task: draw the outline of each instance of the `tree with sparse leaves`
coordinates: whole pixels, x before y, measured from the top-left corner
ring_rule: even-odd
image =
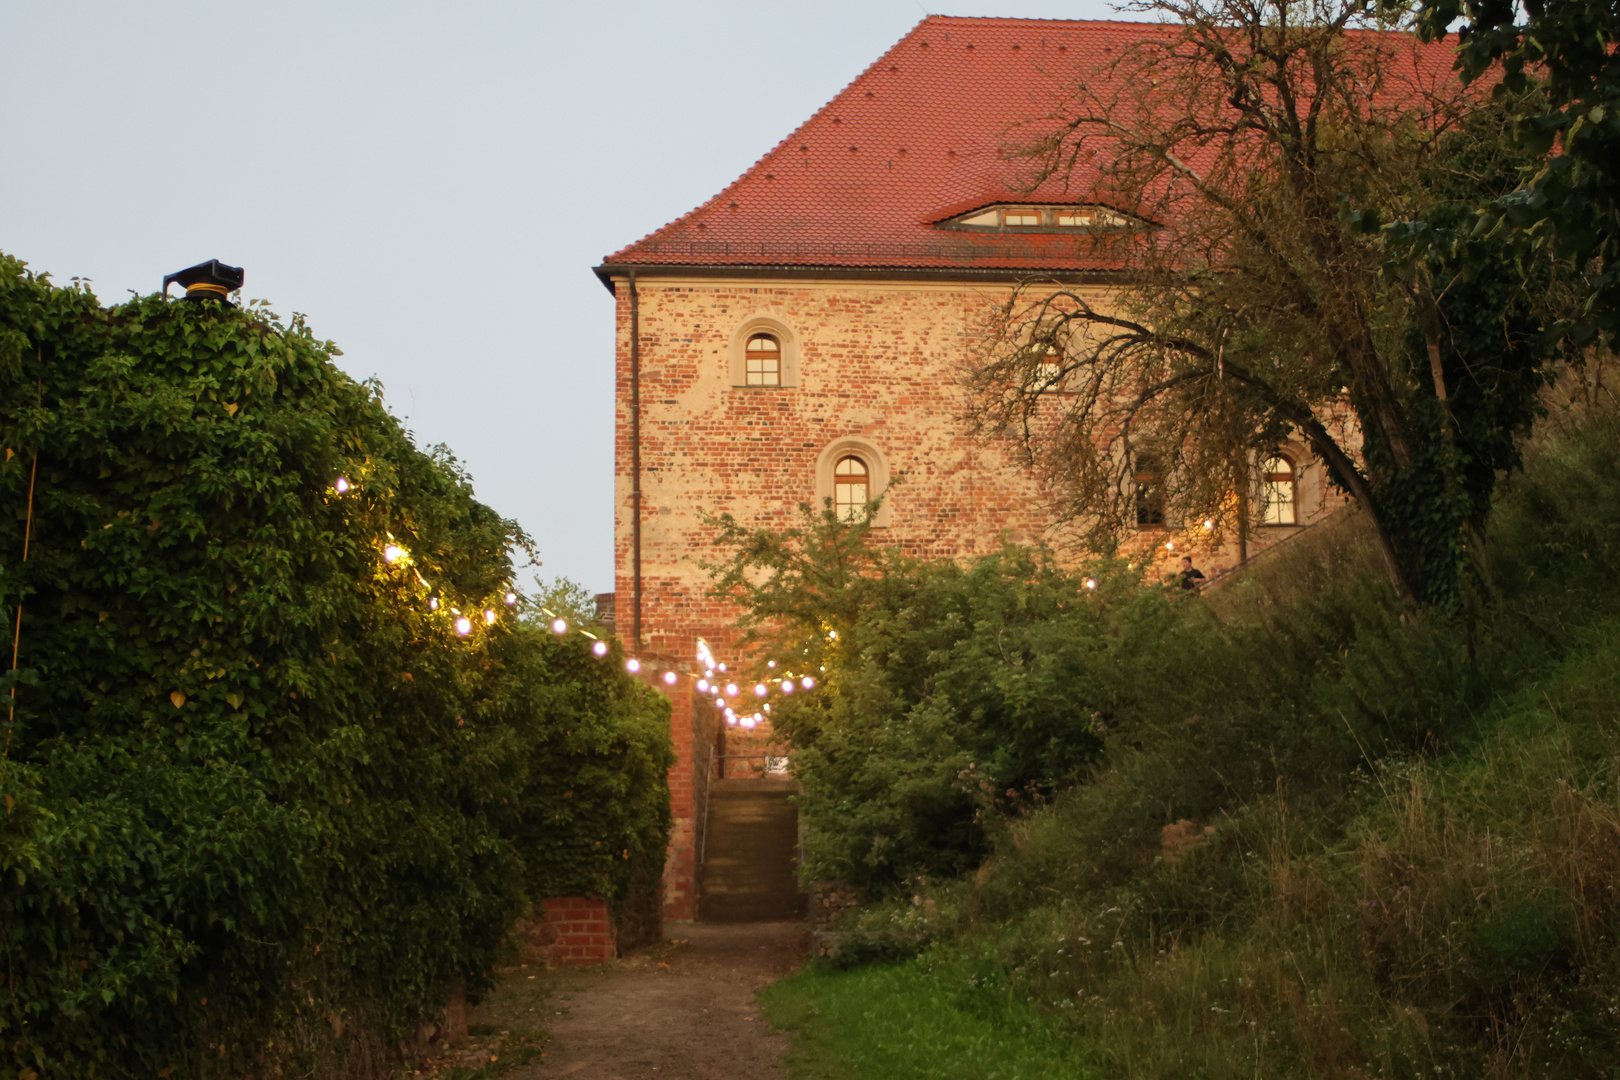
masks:
[[[1536,417],[1536,393],[1549,374],[1545,262],[1530,277],[1474,263],[1465,269],[1437,248],[1401,261],[1382,240],[1379,224],[1447,213],[1514,184],[1524,155],[1503,137],[1518,99],[1488,103],[1450,74],[1450,58],[1355,0],[1157,0],[1141,6],[1168,19],[1112,61],[1106,78],[1087,79],[1063,109],[1030,125],[1025,151],[1040,181],[1091,161],[1100,171],[1098,191],[1142,224],[1097,237],[1128,269],[1128,278],[1104,306],[1076,289],[1034,280],[1019,287],[989,322],[985,354],[963,377],[978,431],[1010,440],[1061,496],[1061,508],[1095,547],[1108,551],[1134,521],[1138,477],[1151,471],[1171,519],[1212,520],[1226,534],[1246,528],[1255,509],[1255,466],[1285,439],[1298,438],[1324,463],[1332,482],[1369,514],[1391,583],[1406,604],[1456,601],[1498,471],[1516,464],[1518,440]]]

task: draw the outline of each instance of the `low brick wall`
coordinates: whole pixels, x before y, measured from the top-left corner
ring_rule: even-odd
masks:
[[[604,962],[617,956],[616,932],[605,902],[598,897],[557,897],[545,901],[543,909],[518,920],[513,931],[518,940],[521,962],[551,966],[590,965]]]

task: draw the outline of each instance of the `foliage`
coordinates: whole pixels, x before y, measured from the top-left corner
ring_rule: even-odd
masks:
[[[1439,223],[1512,186],[1525,156],[1500,137],[1516,98],[1484,111],[1459,86],[1431,78],[1414,39],[1355,0],[1300,5],[1229,0],[1153,0],[1140,6],[1168,18],[1108,64],[1107,78],[1086,79],[1066,107],[1028,127],[1037,180],[1057,173],[1127,207],[1144,226],[1097,238],[1100,252],[1129,268],[1132,280],[1107,298],[1037,280],[1018,288],[988,322],[986,356],[964,376],[977,430],[1012,441],[1060,494],[1092,547],[1108,551],[1135,516],[1139,485],[1157,486],[1173,520],[1212,521],[1225,535],[1244,535],[1264,501],[1255,476],[1259,462],[1297,438],[1365,512],[1395,589],[1408,602],[1455,604],[1463,587],[1467,534],[1479,531],[1498,470],[1511,466],[1551,360],[1545,263],[1529,285],[1493,241],[1473,239],[1466,276],[1436,247],[1425,258],[1382,244],[1377,223],[1426,215]]]
[[[1493,94],[1509,98],[1535,86],[1540,92],[1536,108],[1523,114],[1513,128],[1514,138],[1535,161],[1513,190],[1482,200],[1473,233],[1499,235],[1524,259],[1549,250],[1582,270],[1582,305],[1558,327],[1581,346],[1602,339],[1612,348],[1620,343],[1620,193],[1620,61],[1614,46],[1620,35],[1620,8],[1611,0],[1544,0],[1522,5],[1496,0],[1430,0],[1420,6],[1422,31],[1429,39],[1442,39],[1460,19],[1457,68],[1469,81],[1494,82]]]
[[[560,575],[550,581],[539,580],[537,593],[533,599],[533,607],[554,613],[552,617],[562,617],[573,625],[593,625],[597,621],[594,595],[582,585],[565,576]]]
[[[772,655],[789,656],[822,678],[818,689],[777,701],[772,724],[795,748],[794,770],[804,788],[805,858],[811,875],[888,888],[917,873],[953,877],[982,859],[996,815],[1083,778],[1100,746],[1096,726],[1127,690],[1107,673],[1144,637],[1157,633],[1162,607],[1135,589],[1135,573],[1111,562],[1097,565],[1094,593],[1081,576],[1062,570],[1046,554],[1013,547],[964,569],[953,563],[924,563],[871,545],[867,525],[841,523],[832,511],[801,507],[801,525],[782,532],[745,530],[723,517],[720,543],[732,549],[731,561],[715,567],[715,593],[743,605],[741,624],[773,642]]]
[[[265,311],[144,297],[104,310],[88,292],[58,288],[8,258],[0,264],[0,479],[8,512],[0,520],[0,604],[21,623],[15,699],[0,762],[0,951],[0,1073],[22,1077],[232,1076],[281,1070],[342,1072],[387,1062],[460,981],[478,990],[525,898],[579,889],[622,891],[630,849],[662,851],[656,792],[669,757],[661,700],[572,641],[518,625],[503,602],[521,532],[475,500],[453,457],[418,452],[371,388],[346,378],[299,317],[284,326]],[[454,627],[458,607],[472,618],[465,638]]]
[[[1544,440],[1500,490],[1486,549],[1492,602],[1469,617],[1407,625],[1372,579],[1377,557],[1351,528],[1275,555],[1209,598],[1176,605],[1165,643],[1181,674],[1115,716],[1095,775],[999,830],[990,859],[970,878],[923,882],[854,921],[846,934],[869,950],[910,942],[904,978],[968,1015],[1010,1000],[1037,1007],[1109,1075],[1211,1080],[1242,1077],[1609,1076],[1620,1057],[1616,939],[1620,814],[1614,771],[1620,744],[1620,610],[1611,579],[1620,539],[1620,424],[1601,415]]]

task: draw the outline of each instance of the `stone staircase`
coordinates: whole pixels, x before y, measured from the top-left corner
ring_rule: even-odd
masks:
[[[699,869],[698,921],[714,923],[737,923],[793,920],[804,917],[804,900],[796,874],[798,850],[797,810],[789,797],[797,793],[798,785],[789,779],[719,779],[710,781],[703,862]]]

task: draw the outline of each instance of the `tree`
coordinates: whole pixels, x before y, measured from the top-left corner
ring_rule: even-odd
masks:
[[[1501,190],[1513,183],[1514,150],[1496,137],[1512,100],[1487,110],[1449,74],[1449,56],[1417,43],[1402,25],[1376,22],[1358,0],[1155,0],[1140,7],[1169,17],[1080,88],[1063,109],[1031,125],[1025,149],[1037,182],[1095,167],[1098,201],[1114,203],[1142,225],[1097,238],[1130,268],[1131,278],[1106,307],[1052,282],[1025,282],[990,319],[985,356],[964,377],[978,431],[1011,440],[1062,496],[1062,509],[1094,546],[1109,550],[1132,519],[1140,476],[1150,472],[1167,513],[1231,531],[1249,523],[1255,464],[1287,437],[1298,436],[1325,464],[1334,483],[1368,513],[1390,580],[1405,604],[1454,599],[1496,472],[1515,463],[1516,440],[1535,417],[1535,391],[1548,372],[1542,305],[1521,284],[1486,270],[1466,280],[1438,254],[1394,263],[1375,226],[1435,210],[1448,186]]]
[[[88,1077],[338,1075],[346,1065],[393,1060],[459,981],[476,990],[499,958],[511,918],[529,900],[581,890],[622,897],[639,855],[660,867],[667,833],[668,703],[582,639],[522,623],[510,584],[522,532],[473,498],[470,482],[447,451],[418,451],[372,387],[346,377],[300,318],[283,325],[265,310],[141,296],[107,309],[83,289],[62,289],[0,255],[0,604],[10,646],[0,724],[0,1075]]]
[[[1450,27],[1461,18],[1457,69],[1468,82],[1497,80],[1492,93],[1509,98],[1538,90],[1535,108],[1521,111],[1511,133],[1536,164],[1512,190],[1482,202],[1476,229],[1504,234],[1521,253],[1550,252],[1573,263],[1582,274],[1583,301],[1560,328],[1582,347],[1602,338],[1611,349],[1620,344],[1620,52],[1620,6],[1612,0],[1537,0],[1522,5],[1501,0],[1426,0],[1421,5],[1420,31],[1430,40],[1444,40]]]

